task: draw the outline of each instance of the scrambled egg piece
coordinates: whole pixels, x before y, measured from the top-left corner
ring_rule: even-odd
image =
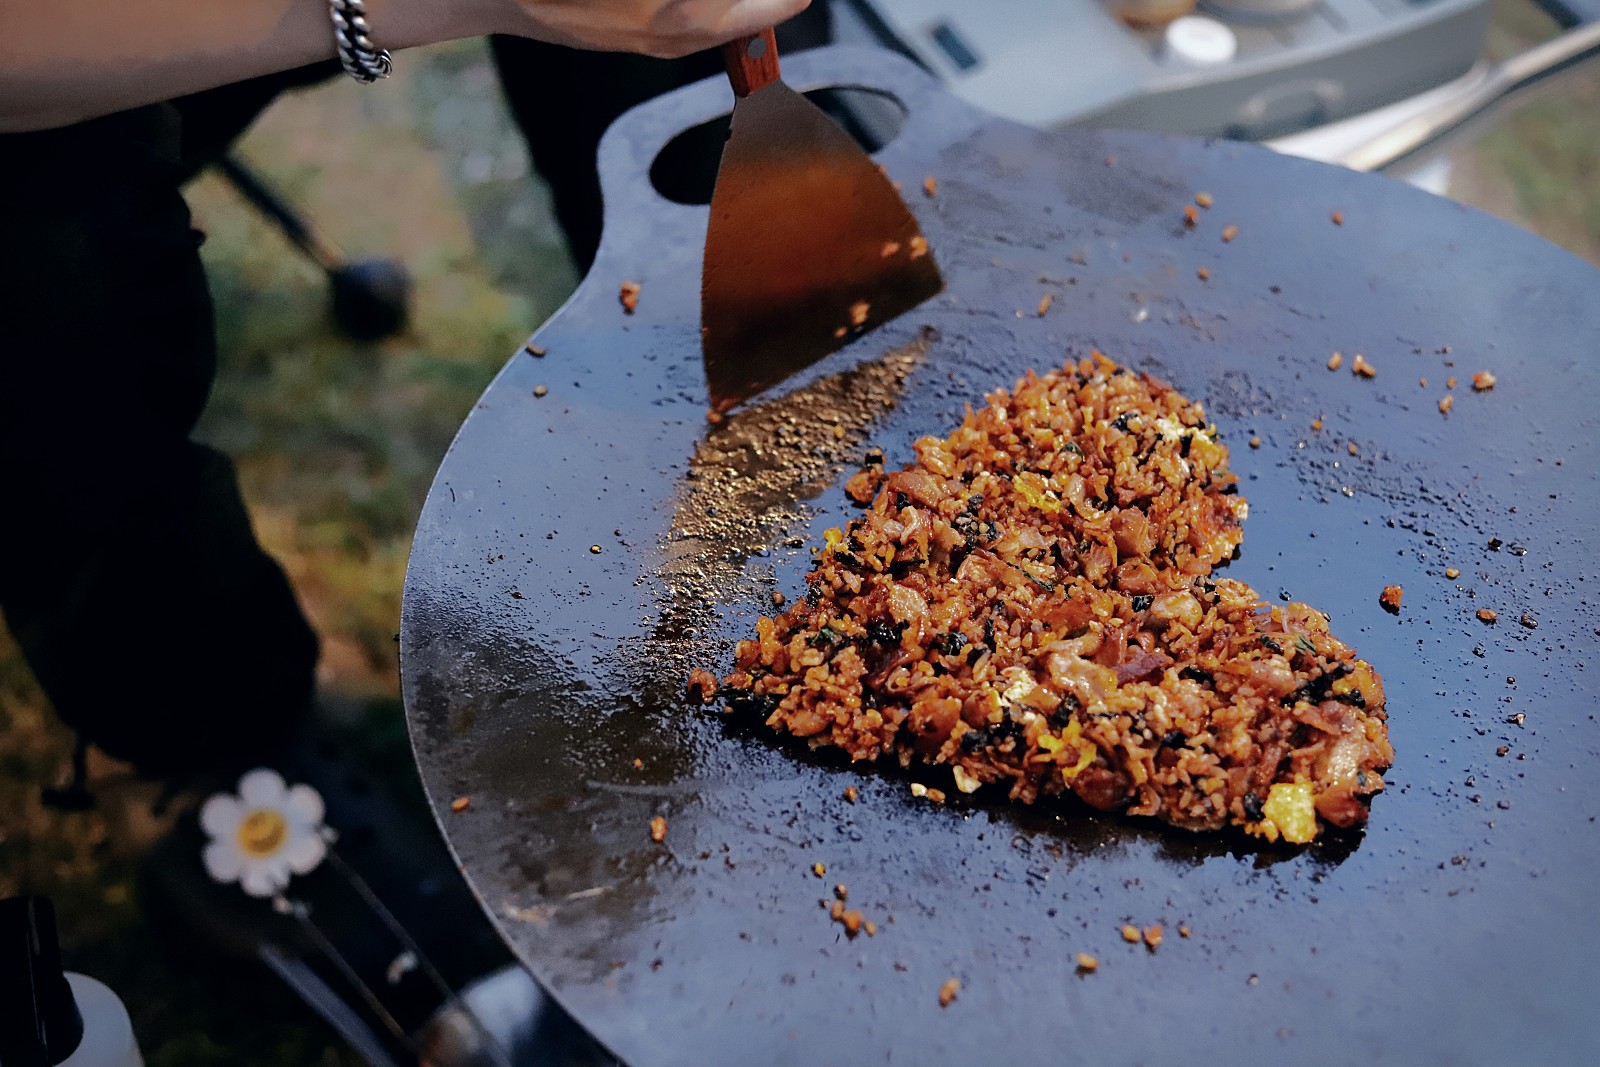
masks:
[[[1296,783],[1278,783],[1271,786],[1268,797],[1263,806],[1263,821],[1274,826],[1284,840],[1297,844],[1304,844],[1313,840],[1318,827],[1311,782]]]

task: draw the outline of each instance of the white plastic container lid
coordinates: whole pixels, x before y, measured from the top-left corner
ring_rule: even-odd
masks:
[[[1237,37],[1227,25],[1215,19],[1203,16],[1185,16],[1175,20],[1165,29],[1164,42],[1168,55],[1197,66],[1209,66],[1229,62],[1236,56],[1238,47]]]

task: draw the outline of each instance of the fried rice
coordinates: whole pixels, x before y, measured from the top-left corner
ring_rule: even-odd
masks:
[[[772,729],[865,761],[893,756],[904,766],[945,767],[957,791],[1001,790],[1020,803],[1069,792],[1094,808],[1155,817],[1197,831],[1234,825],[1273,841],[1310,842],[1322,826],[1360,826],[1394,756],[1387,735],[1382,682],[1375,670],[1331,634],[1325,616],[1305,604],[1268,605],[1245,583],[1213,573],[1237,551],[1247,507],[1204,409],[1153,377],[1131,373],[1098,354],[994,393],[949,436],[916,441],[917,462],[894,472],[875,462],[850,479],[845,490],[868,509],[843,530],[829,529],[808,578],[808,593],[782,614],[759,619],[755,638],[738,643],[733,670],[720,681],[706,669],[692,673],[689,696],[733,713],[759,714]]]

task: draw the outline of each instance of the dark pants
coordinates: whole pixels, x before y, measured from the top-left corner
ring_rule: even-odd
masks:
[[[0,609],[59,716],[89,741],[151,773],[175,774],[201,767],[229,769],[265,760],[296,731],[311,701],[318,644],[281,569],[257,544],[229,459],[189,439],[214,379],[216,356],[211,303],[181,185],[226,149],[280,91],[332,75],[330,64],[252,81],[55,130],[0,137]],[[523,40],[500,39],[493,44],[508,95],[581,269],[592,261],[601,228],[599,191],[593,160],[600,135],[615,115],[644,99],[719,69],[714,54],[671,62],[579,52]],[[826,38],[826,18],[821,4],[787,32],[790,50]]]

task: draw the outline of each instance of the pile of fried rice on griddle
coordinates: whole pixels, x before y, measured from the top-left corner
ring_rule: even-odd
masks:
[[[1268,605],[1245,583],[1213,574],[1240,544],[1247,507],[1203,409],[1155,378],[1130,372],[1098,355],[993,394],[948,437],[919,439],[916,464],[892,473],[875,463],[849,480],[846,492],[869,509],[844,530],[828,530],[803,598],[779,616],[759,619],[756,639],[739,642],[734,670],[721,683],[707,670],[693,672],[690,697],[761,715],[772,728],[870,761],[891,753],[904,765],[948,767],[956,790],[1002,789],[1024,804],[1069,790],[1094,808],[1151,816],[1198,831],[1234,824],[1270,840],[1311,841],[1323,822],[1338,827],[1360,826],[1394,756],[1387,738],[1382,683],[1372,667],[1329,633],[1326,617],[1305,604]]]

